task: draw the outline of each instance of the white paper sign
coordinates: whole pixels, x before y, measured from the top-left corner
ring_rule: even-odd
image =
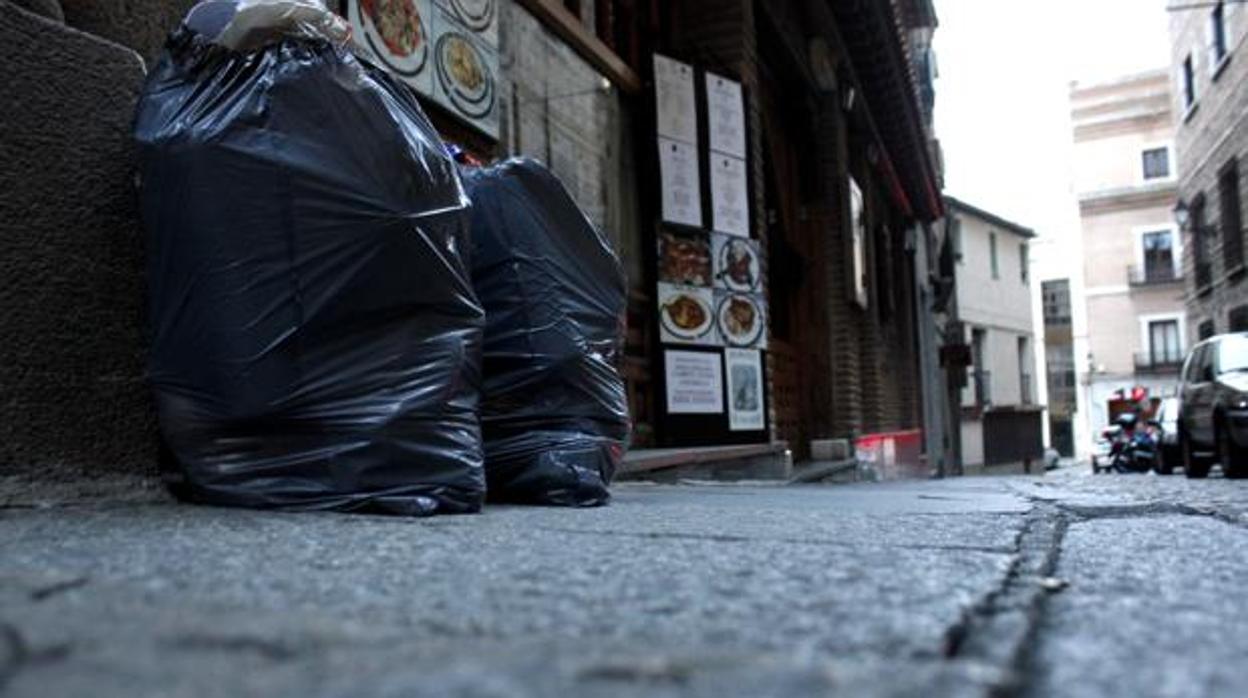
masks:
[[[724,356],[727,375],[729,427],[730,431],[761,431],[765,425],[763,405],[763,384],[761,354],[758,350],[726,348]]]
[[[706,93],[708,113],[708,132],[709,148],[713,151],[741,158],[746,158],[744,115],[741,84],[711,73],[706,73]]]
[[[731,156],[712,153],[710,157],[711,181],[711,196],[713,212],[713,230],[743,237],[748,237],[750,233],[749,218],[749,206],[747,189],[745,161]]]
[[[658,138],[662,199],[662,217],[664,221],[698,227],[703,225],[698,157],[696,146],[665,138]]]
[[[661,136],[682,141],[691,145],[697,145],[697,119],[694,86],[694,72],[691,66],[660,55],[654,54],[654,74],[655,78],[657,133]]]
[[[718,414],[723,412],[723,404],[721,362],[719,353],[676,351],[664,351],[668,413],[674,414]]]

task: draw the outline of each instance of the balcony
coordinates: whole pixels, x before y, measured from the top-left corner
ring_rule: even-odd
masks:
[[[1134,354],[1134,365],[1137,373],[1157,374],[1164,373],[1177,373],[1181,368],[1184,357],[1180,354],[1168,352],[1143,352]]]
[[[1130,265],[1128,269],[1128,278],[1130,285],[1134,287],[1169,284],[1182,282],[1182,274],[1171,266],[1159,265],[1146,265],[1142,266]]]

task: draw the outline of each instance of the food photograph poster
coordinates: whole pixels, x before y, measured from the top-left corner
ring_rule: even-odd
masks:
[[[345,0],[342,7],[352,29],[353,40],[360,53],[463,121],[491,137],[498,137],[499,125],[497,85],[498,63],[498,0]]]

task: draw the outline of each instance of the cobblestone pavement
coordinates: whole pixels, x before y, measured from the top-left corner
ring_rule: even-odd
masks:
[[[1241,631],[1248,482],[1092,474],[1082,468],[1041,476],[827,486],[619,484],[613,505],[595,510],[495,507],[481,515],[423,520],[325,514],[282,514],[173,505],[152,489],[49,490],[0,479],[0,694],[7,696],[520,696],[1125,695],[1240,695],[1248,680],[1243,661],[1248,639]]]

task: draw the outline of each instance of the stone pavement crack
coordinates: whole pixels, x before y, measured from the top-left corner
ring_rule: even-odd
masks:
[[[1017,696],[1025,686],[1029,660],[1048,593],[1045,583],[1056,568],[1061,542],[1069,522],[1065,513],[1046,503],[1037,503],[1017,537],[1013,560],[1000,586],[990,591],[977,603],[966,611],[962,619],[946,632],[945,656],[951,659],[976,661],[1004,669],[1002,677],[988,687],[991,696]]]
[[[534,530],[564,534],[617,538],[649,539],[654,540],[685,540],[705,542],[740,543],[751,543],[763,540],[769,543],[818,546],[848,549],[861,548],[863,543],[810,538],[788,537],[770,537],[761,539],[754,536],[741,536],[724,534],[667,532],[659,531],[599,531],[549,526],[535,526]],[[978,552],[996,554],[1012,554],[1015,549],[996,546],[982,546],[966,545],[883,543],[873,542],[871,546],[882,549],[921,550],[960,552]]]
[[[85,586],[89,581],[89,576],[81,576],[57,582],[34,590],[30,592],[30,597],[32,601],[43,601],[53,596]]]

